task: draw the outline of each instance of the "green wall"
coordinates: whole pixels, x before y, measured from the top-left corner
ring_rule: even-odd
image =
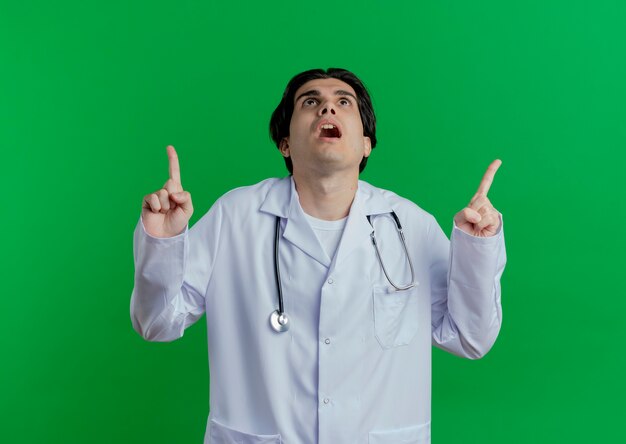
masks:
[[[268,138],[268,119],[291,75],[308,68],[338,66],[354,70],[370,88],[378,115],[379,143],[362,178],[410,198],[435,216],[449,234],[453,215],[469,201],[491,159],[503,159],[489,196],[504,216],[509,262],[502,281],[504,321],[499,341],[482,361],[465,361],[434,349],[433,436],[434,443],[551,443],[624,442],[625,296],[623,280],[626,214],[623,194],[626,139],[626,4],[622,1],[403,1],[295,2],[157,1],[57,2],[0,0],[0,142],[2,146],[2,285],[0,335],[0,441],[8,443],[200,443],[208,412],[208,367],[204,320],[187,330],[185,337],[171,344],[146,343],[132,330],[128,310],[133,281],[132,236],[144,195],[161,187],[167,178],[166,144],[173,144],[179,153],[183,185],[194,195],[194,222],[228,189],[285,174],[284,163]]]

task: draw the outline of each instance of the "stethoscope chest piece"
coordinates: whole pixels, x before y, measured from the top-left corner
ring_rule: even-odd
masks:
[[[285,313],[280,314],[279,310],[275,310],[275,311],[271,313],[270,320],[270,324],[276,332],[286,332],[289,328],[289,319]]]

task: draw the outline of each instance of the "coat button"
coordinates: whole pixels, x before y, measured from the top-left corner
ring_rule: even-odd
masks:
[[[325,404],[327,404],[331,401],[330,400],[329,398],[325,398],[324,401]]]
[[[331,342],[329,338],[326,338],[324,342],[326,343],[324,344],[330,344],[330,342]]]
[[[331,284],[331,286],[334,282],[335,281],[331,278],[330,278],[327,280],[328,284]]]

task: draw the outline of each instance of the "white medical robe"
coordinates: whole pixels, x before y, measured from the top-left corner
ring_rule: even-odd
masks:
[[[493,237],[477,238],[454,227],[450,242],[432,216],[405,198],[360,181],[337,252],[330,262],[305,217],[291,176],[283,179],[269,179],[252,186],[235,189],[221,197],[192,228],[173,238],[156,238],[147,234],[140,219],[134,234],[135,284],[131,299],[131,318],[134,329],[149,341],[172,341],[182,336],[185,329],[206,313],[210,375],[210,411],[204,443],[270,444],[430,443],[431,399],[431,345],[437,346],[457,355],[473,359],[483,356],[495,342],[501,323],[500,280],[506,260],[502,227]],[[269,316],[279,307],[273,257],[276,215],[281,217],[280,262],[284,303],[291,325],[287,332],[277,333],[270,327]],[[373,229],[365,216],[370,215],[386,268],[395,283],[407,284],[412,278],[404,250],[389,211],[394,210],[402,223],[418,286],[406,291],[395,291],[383,274],[370,237]]]

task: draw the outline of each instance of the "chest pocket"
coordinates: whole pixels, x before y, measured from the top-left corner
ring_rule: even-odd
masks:
[[[379,286],[374,286],[373,291],[374,324],[376,337],[382,347],[386,349],[409,344],[417,333],[418,327],[418,294],[417,285],[409,290],[397,291],[393,287]]]

